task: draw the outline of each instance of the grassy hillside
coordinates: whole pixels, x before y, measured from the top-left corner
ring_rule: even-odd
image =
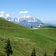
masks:
[[[5,49],[4,49],[6,42],[7,39],[10,38],[12,47],[13,47],[13,55],[11,56],[30,56],[32,51],[32,47],[33,49],[35,46],[37,55],[38,56],[40,55],[43,56],[44,52],[46,51],[48,56],[53,56],[54,49],[56,48],[56,28],[49,27],[51,28],[48,27],[44,29],[45,28],[35,29],[36,30],[32,29],[23,27],[19,25],[15,24],[11,22],[9,22],[1,18],[0,19],[0,56],[4,56],[5,54]]]

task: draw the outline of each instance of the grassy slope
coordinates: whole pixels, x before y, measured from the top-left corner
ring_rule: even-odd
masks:
[[[39,55],[43,56],[44,51],[46,50],[46,51],[48,55],[49,56],[53,56],[54,49],[56,48],[56,28],[52,28],[40,29],[42,28],[38,29],[34,29],[36,30],[32,29],[23,27],[19,25],[17,25],[13,23],[12,23],[0,18],[0,56],[1,56],[5,55],[4,50],[5,45],[6,43],[6,39],[10,38],[13,49],[14,52],[12,56],[19,56],[17,55],[22,56],[30,56],[31,54],[32,48],[35,47],[36,48],[37,56]]]

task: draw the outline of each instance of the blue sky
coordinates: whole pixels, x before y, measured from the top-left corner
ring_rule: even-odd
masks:
[[[34,16],[38,18],[44,22],[51,24],[54,24],[55,26],[56,22],[56,0],[0,0],[0,11],[5,11],[5,12],[10,14],[14,17],[19,17],[20,16],[19,12],[24,10],[30,12],[28,14],[32,16]]]

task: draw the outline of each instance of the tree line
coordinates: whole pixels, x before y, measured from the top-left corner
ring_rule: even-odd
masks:
[[[13,54],[12,45],[11,47],[10,39],[8,39],[5,46],[5,50],[6,56],[9,56]],[[30,56],[36,56],[36,51],[34,47]],[[45,52],[43,56],[48,56],[46,52]],[[55,56],[56,56],[56,50],[55,48],[54,55]]]

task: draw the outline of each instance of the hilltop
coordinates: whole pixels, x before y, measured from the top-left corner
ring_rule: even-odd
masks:
[[[36,50],[37,56],[39,55],[43,56],[43,55],[45,51],[45,49],[48,55],[49,56],[53,56],[54,49],[56,48],[56,28],[52,27],[48,28],[50,27],[46,27],[46,29],[42,29],[40,28],[35,30],[33,29],[24,27],[11,22],[9,22],[5,20],[2,18],[0,18],[0,56],[4,56],[5,54],[4,50],[5,51],[4,49],[6,42],[7,39],[10,38],[12,47],[13,47],[13,50],[14,52],[12,56],[19,56],[17,55],[22,56],[30,56],[32,51],[32,47],[33,49],[35,46]]]

